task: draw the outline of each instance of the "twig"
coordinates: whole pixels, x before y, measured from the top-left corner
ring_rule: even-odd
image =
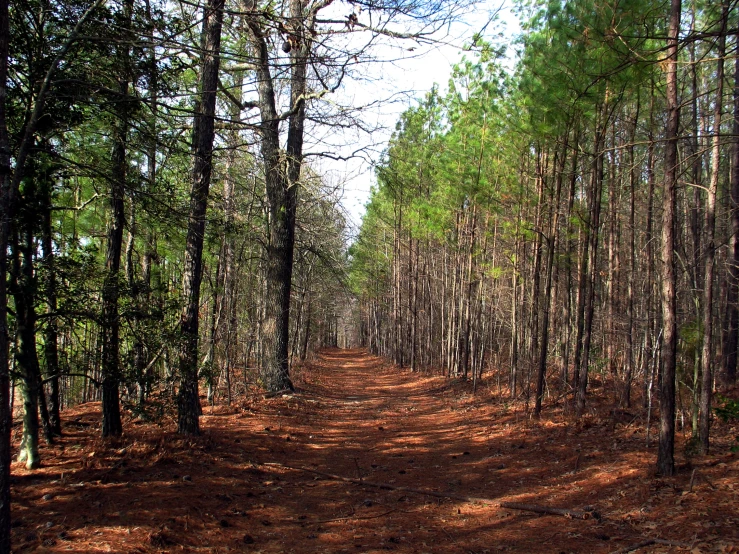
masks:
[[[701,474],[698,475],[704,480],[704,482],[710,486],[712,490],[715,490],[716,488],[713,484],[705,475]]]
[[[544,514],[559,515],[566,517],[577,519],[588,519],[591,517],[598,519],[599,515],[594,512],[582,512],[566,509],[556,508],[522,503],[508,502],[502,502],[504,501],[498,503],[500,507],[505,508]]]
[[[358,459],[355,457],[353,457],[356,467],[359,481],[361,482],[362,480],[361,470],[359,465],[358,463]]]
[[[690,481],[689,486],[688,492],[692,492],[693,486],[698,479],[701,479],[713,490],[717,489],[710,480],[703,474],[698,474],[697,471],[698,468],[694,468],[692,472]]]
[[[87,379],[91,382],[98,388],[102,386],[102,382],[95,379],[87,374],[75,373],[64,373],[55,375],[42,380],[40,384],[45,384],[52,381],[65,377],[82,377]]]
[[[642,541],[613,552],[610,554],[626,554],[644,547],[656,544],[684,548],[690,548],[689,544],[657,538],[650,538]]]
[[[275,397],[280,395],[295,392],[290,389],[286,388],[278,391],[264,393],[264,399],[267,399]]]
[[[380,518],[390,514],[397,511],[397,509],[392,509],[386,512],[369,516],[358,516],[352,515],[322,520],[308,521],[299,521],[291,520],[292,523],[298,523],[304,525],[311,525],[328,523],[341,521],[352,520],[368,520]]]
[[[289,466],[279,463],[269,462],[258,465],[277,467],[298,471],[302,471],[322,476],[331,479],[359,485],[383,489],[457,500],[472,503],[492,504],[499,507],[545,514],[561,515],[575,519],[587,520],[591,517],[598,517],[597,514],[566,509],[552,508],[537,505],[498,501],[487,498],[466,496],[453,493],[448,493],[380,483],[345,477],[308,468]]]

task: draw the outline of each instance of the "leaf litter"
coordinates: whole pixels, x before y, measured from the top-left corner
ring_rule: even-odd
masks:
[[[656,446],[646,447],[645,411],[633,407],[629,420],[616,420],[607,384],[590,391],[588,413],[578,421],[568,412],[561,396],[546,400],[541,420],[531,419],[525,400],[501,398],[493,378],[472,390],[472,383],[402,370],[361,350],[326,350],[296,372],[297,392],[268,398],[256,394],[237,399],[232,406],[204,406],[199,438],[178,437],[173,416],[155,424],[128,416],[121,439],[99,439],[100,404],[91,402],[63,412],[65,435],[52,446],[42,445],[42,469],[28,472],[19,462],[12,466],[13,552],[223,553],[228,552],[293,553],[338,552],[476,553],[739,552],[738,457],[731,450],[737,430],[718,419],[714,423],[710,456],[687,456],[687,433],[678,432],[678,473],[672,479],[654,476]],[[503,507],[505,503],[567,510],[597,515],[584,520]],[[21,433],[14,427],[15,447]]]

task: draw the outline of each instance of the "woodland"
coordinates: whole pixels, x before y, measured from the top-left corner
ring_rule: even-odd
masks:
[[[441,442],[407,463],[439,468],[458,456],[503,471],[535,454],[484,454],[494,443],[467,449],[457,426],[477,429],[497,422],[542,446],[556,440],[564,448],[606,420],[611,434],[621,425],[640,439],[591,437],[622,445],[613,452],[634,453],[640,480],[663,483],[686,494],[703,487],[722,495],[729,529],[737,501],[724,468],[735,467],[739,327],[739,4],[735,1],[537,0],[515,4],[523,32],[513,44],[497,33],[496,14],[469,0],[208,0],[204,2],[144,0],[0,0],[0,554],[11,553],[11,536],[27,550],[62,546],[21,530],[34,510],[62,494],[56,489],[34,498],[33,479],[60,488],[68,463],[100,486],[136,472],[156,482],[155,464],[196,464],[199,451],[217,477],[234,450],[247,452],[237,462],[255,487],[277,487],[269,472],[314,472],[317,479],[437,498],[446,502],[493,502],[468,492],[431,492],[430,485],[369,484],[368,473],[389,468],[401,475],[414,472],[365,458],[391,443],[367,441],[387,428],[372,421],[384,413],[409,443],[426,434]],[[320,160],[341,158],[332,141],[380,130],[364,106],[345,92],[375,77],[367,69],[399,59],[419,46],[442,41],[444,29],[476,10],[482,15],[446,85],[424,93],[402,115],[374,171],[376,179],[360,227],[353,230],[341,201],[343,187],[321,172]],[[496,508],[596,520],[624,542],[625,552],[645,547],[690,548],[696,542],[637,536],[579,506],[546,507],[521,501],[510,480],[500,486]],[[146,535],[138,552],[175,550],[190,524],[186,515]],[[308,469],[310,445],[320,436],[348,462],[331,470]],[[439,412],[466,410],[483,418],[470,421],[420,410],[414,395]],[[349,515],[321,520],[324,524],[385,517],[399,509],[359,517],[353,507]],[[236,494],[215,492],[215,477],[199,491],[231,504]],[[581,455],[579,443],[572,475],[601,454]],[[395,534],[375,548],[409,551]],[[698,514],[720,502],[699,491]],[[267,500],[233,515],[269,511]],[[176,487],[197,477],[177,469]],[[456,491],[469,477],[462,470],[449,486]],[[574,529],[564,550],[579,551]],[[479,551],[471,535],[460,552]],[[531,524],[530,533],[563,531]],[[388,501],[355,498],[356,507]],[[410,522],[428,503],[403,514]],[[357,405],[356,429],[346,403]],[[343,493],[330,489],[319,506]],[[242,549],[256,540],[240,532]],[[489,441],[506,439],[485,427]],[[345,438],[326,439],[329,427]],[[235,524],[220,518],[221,532]]]

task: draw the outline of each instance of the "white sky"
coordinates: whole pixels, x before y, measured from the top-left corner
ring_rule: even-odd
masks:
[[[384,129],[369,136],[367,134],[346,132],[336,143],[347,143],[337,153],[344,157],[364,146],[364,160],[355,158],[345,162],[325,159],[315,165],[331,184],[343,185],[342,203],[350,219],[351,234],[357,231],[375,179],[372,164],[377,162],[393,131],[401,113],[432,89],[435,83],[439,85],[442,95],[446,90],[453,65],[461,60],[464,53],[462,47],[469,42],[473,34],[482,30],[493,12],[500,9],[498,21],[487,26],[483,35],[484,39],[491,40],[493,36],[502,33],[510,45],[508,55],[511,60],[515,54],[512,42],[520,32],[517,18],[511,11],[512,6],[509,0],[486,0],[480,4],[479,10],[452,26],[446,37],[438,37],[442,43],[432,47],[419,47],[397,62],[378,66],[376,78],[346,91],[355,106],[372,100],[388,98],[401,91],[411,91],[410,95],[402,95],[397,101],[384,104],[379,110],[366,115],[367,119],[380,123]]]

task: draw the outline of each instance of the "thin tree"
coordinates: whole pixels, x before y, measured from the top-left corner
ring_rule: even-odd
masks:
[[[714,109],[714,116],[710,181],[707,191],[704,221],[704,287],[703,310],[703,338],[701,364],[702,375],[699,410],[699,433],[700,449],[703,454],[707,454],[709,449],[710,412],[713,381],[713,287],[714,276],[716,200],[720,170],[720,135],[723,101],[724,77],[724,61],[726,38],[725,33],[728,17],[728,5],[725,4],[722,11],[721,32],[718,43],[716,78],[717,85]]]
[[[11,531],[10,486],[11,444],[12,416],[10,409],[9,340],[7,316],[7,298],[6,277],[8,266],[8,241],[16,193],[11,180],[11,154],[6,115],[7,83],[10,33],[9,28],[9,0],[0,0],[0,554],[10,554],[11,548],[10,535]]]
[[[660,393],[660,428],[657,467],[658,472],[665,476],[672,476],[675,470],[674,459],[676,376],[677,346],[677,309],[675,257],[676,194],[678,171],[678,159],[677,155],[680,112],[678,92],[677,67],[681,9],[681,0],[671,0],[667,46],[667,117],[665,142],[665,177],[663,193],[662,240],[662,309],[663,325],[662,348],[662,379]]]
[[[49,411],[51,432],[58,437],[62,435],[60,411],[60,369],[58,348],[57,293],[57,284],[52,232],[51,209],[52,197],[49,179],[44,180],[45,189],[42,194],[41,245],[45,270],[45,280],[47,312],[48,318],[44,333],[44,357],[46,364],[46,372],[50,380]]]
[[[568,127],[565,132],[561,154],[557,152],[554,165],[556,173],[555,187],[550,196],[549,221],[548,233],[546,237],[547,247],[546,271],[542,320],[541,327],[541,338],[538,361],[534,415],[537,419],[540,416],[544,392],[544,384],[547,366],[547,360],[551,311],[553,269],[559,219],[559,205],[568,151],[570,131]],[[557,162],[557,155],[560,156],[561,162]]]
[[[728,384],[732,384],[736,381],[737,361],[737,350],[739,346],[739,283],[739,57],[735,59],[734,73],[732,138],[731,149],[731,166],[729,200],[730,214],[730,226],[729,253],[727,263],[728,268],[727,272],[726,327],[724,331],[723,350],[723,365],[722,380]]]
[[[202,259],[207,207],[213,164],[213,146],[215,135],[215,115],[220,55],[224,0],[210,0],[206,3],[203,30],[198,100],[193,128],[193,159],[192,184],[184,266],[183,291],[185,302],[180,321],[179,367],[180,387],[178,394],[178,433],[188,435],[199,435],[198,347],[200,292],[202,277]]]
[[[133,0],[125,0],[122,14],[124,33],[117,56],[120,73],[116,89],[117,102],[113,135],[111,188],[109,200],[110,204],[110,219],[108,224],[106,258],[106,277],[103,285],[102,304],[102,326],[103,330],[102,359],[102,437],[121,435],[122,431],[119,397],[119,389],[121,378],[119,353],[120,331],[119,310],[118,305],[120,294],[120,270],[125,218],[124,201],[128,164],[127,158],[129,126],[129,89],[131,78],[130,48],[127,42],[129,37],[133,7]]]

